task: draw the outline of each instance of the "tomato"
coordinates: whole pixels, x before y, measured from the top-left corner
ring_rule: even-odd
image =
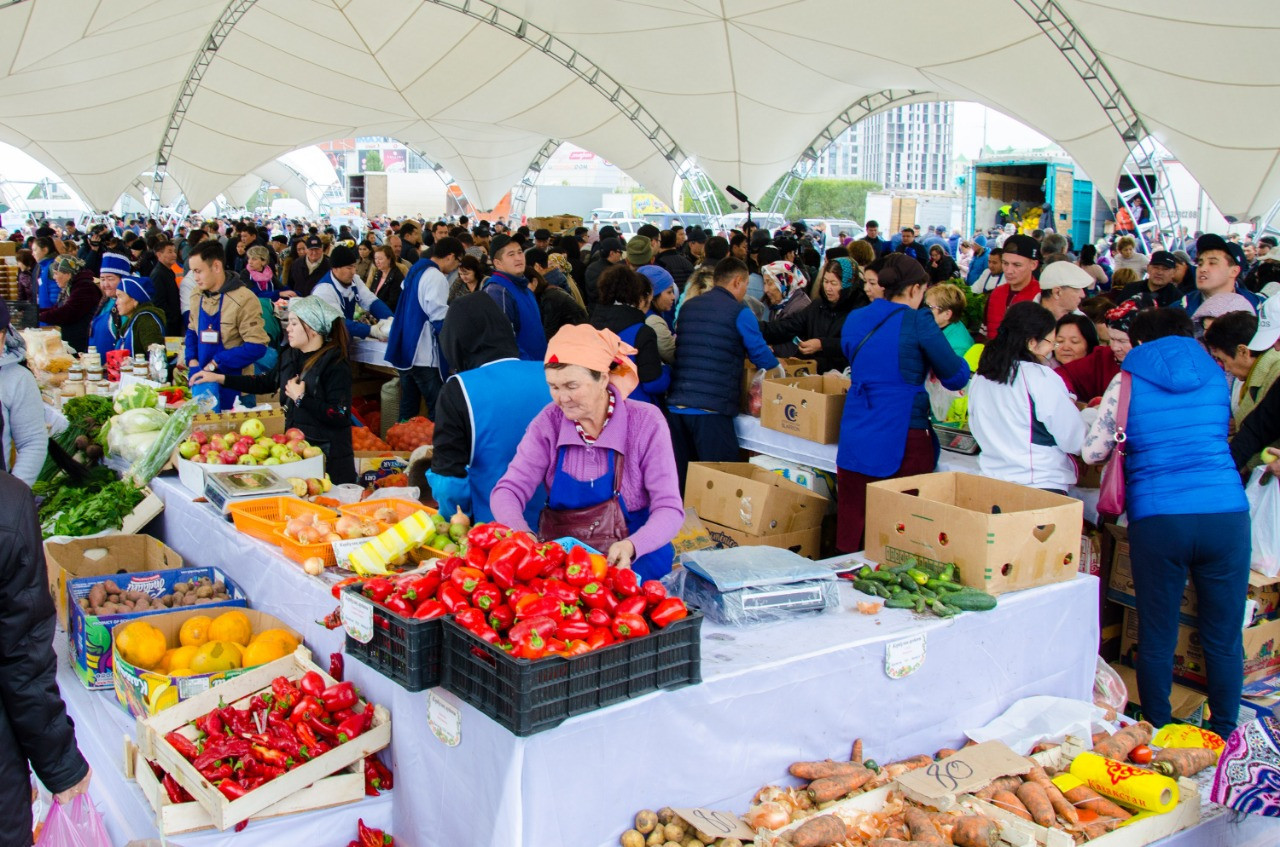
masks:
[[[1152,751],[1148,745],[1139,745],[1132,750],[1129,755],[1129,759],[1136,764],[1143,765],[1147,765],[1152,761],[1153,755]]]

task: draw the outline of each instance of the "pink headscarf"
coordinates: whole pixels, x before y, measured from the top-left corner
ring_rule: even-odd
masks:
[[[598,330],[586,324],[580,325],[567,325],[561,328],[548,343],[544,364],[556,364],[577,365],[594,371],[608,374],[610,383],[614,386],[621,398],[625,399],[639,384],[638,373],[631,357],[638,353],[636,349],[622,340],[610,330]]]

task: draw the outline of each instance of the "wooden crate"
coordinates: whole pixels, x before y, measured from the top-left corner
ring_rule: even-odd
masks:
[[[160,781],[155,777],[145,757],[129,737],[124,736],[124,770],[126,778],[136,781],[156,815],[157,831],[167,836],[214,828],[215,824],[210,814],[198,802],[172,803]],[[364,799],[364,760],[360,761],[291,795],[249,818],[251,821],[342,805]]]
[[[310,650],[300,646],[293,654],[255,669],[137,723],[138,748],[147,759],[154,761],[174,778],[210,816],[213,826],[220,830],[227,829],[389,745],[391,734],[390,714],[382,706],[374,706],[373,724],[367,732],[261,786],[238,799],[230,801],[167,742],[163,736],[174,730],[195,733],[188,724],[223,703],[241,707],[253,695],[269,688],[273,679],[282,675],[295,681],[308,671],[318,672],[329,686],[336,681],[312,662]]]

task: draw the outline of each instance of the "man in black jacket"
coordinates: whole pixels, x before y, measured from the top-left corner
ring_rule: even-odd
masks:
[[[288,288],[294,291],[299,296],[309,296],[315,286],[329,271],[331,266],[328,257],[324,255],[323,244],[318,235],[310,235],[305,242],[305,252],[291,264],[288,282]]]
[[[155,248],[156,263],[151,272],[150,277],[153,290],[153,303],[162,309],[165,315],[165,335],[171,337],[185,336],[182,305],[175,274],[171,267],[177,261],[177,248],[171,241],[160,241]]]
[[[47,583],[45,562],[33,496],[27,485],[6,472],[0,470],[0,501],[7,507],[0,511],[0,822],[0,847],[26,847],[31,844],[32,822],[29,767],[58,800],[65,803],[88,789],[91,771],[76,745],[74,728],[59,694],[56,681],[58,661],[53,649],[55,614]]]
[[[670,273],[679,292],[683,292],[686,283],[694,268],[693,264],[679,252],[677,234],[674,230],[664,230],[660,235],[658,250],[654,262]]]

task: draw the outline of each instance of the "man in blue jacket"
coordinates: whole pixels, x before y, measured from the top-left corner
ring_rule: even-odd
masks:
[[[744,305],[749,275],[747,264],[732,257],[721,260],[715,267],[713,289],[684,302],[678,316],[674,374],[668,396],[673,447],[682,490],[689,462],[734,462],[739,450],[733,421],[739,410],[743,360],[748,357],[758,369],[780,371],[779,363],[762,336],[755,315]]]
[[[916,240],[916,234],[913,227],[903,227],[901,233],[901,243],[896,247],[895,252],[901,253],[917,260],[927,272],[929,268],[929,248],[922,243]]]

